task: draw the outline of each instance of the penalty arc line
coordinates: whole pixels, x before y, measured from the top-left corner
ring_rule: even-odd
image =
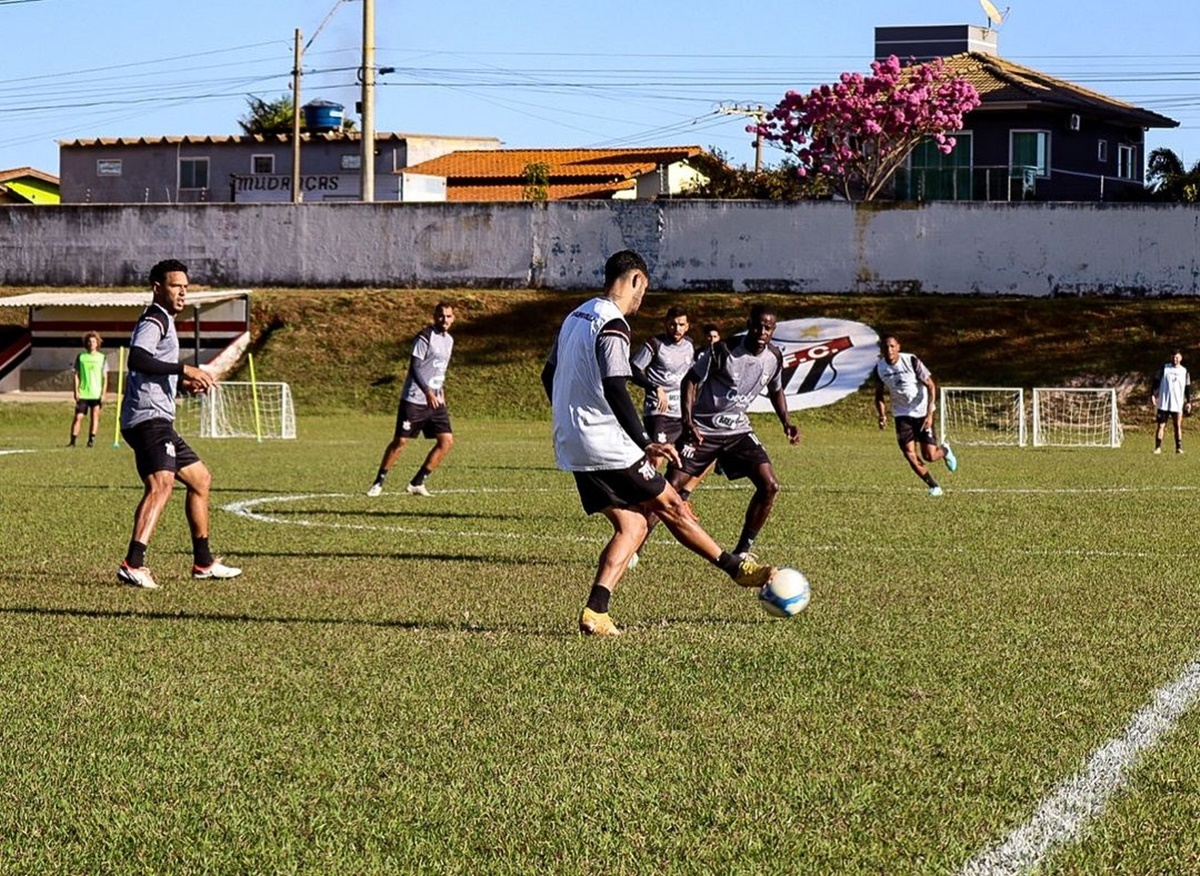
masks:
[[[1156,691],[1148,704],[1132,717],[1123,734],[1112,739],[1092,755],[1082,771],[1059,784],[1042,803],[1030,819],[1011,833],[1002,843],[978,855],[966,864],[960,872],[961,876],[1014,876],[1030,872],[1056,848],[1079,839],[1088,823],[1100,815],[1108,802],[1125,784],[1131,771],[1141,757],[1157,745],[1200,700],[1200,658],[1199,654],[1174,680]]]

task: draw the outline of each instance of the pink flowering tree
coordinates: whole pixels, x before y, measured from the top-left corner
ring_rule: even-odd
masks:
[[[954,149],[955,139],[946,133],[961,129],[964,115],[981,103],[976,88],[947,69],[941,59],[903,66],[894,55],[885,60],[871,63],[872,74],[843,73],[836,84],[819,86],[806,95],[790,91],[759,125],[747,128],[797,157],[801,177],[816,172],[831,176],[846,199],[873,200],[902,166],[912,149],[925,138],[932,138],[944,154]]]

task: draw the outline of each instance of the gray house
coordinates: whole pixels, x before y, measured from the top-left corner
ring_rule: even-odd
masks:
[[[270,135],[167,136],[60,141],[60,188],[62,204],[105,203],[271,202],[291,200],[292,142],[289,134]],[[375,139],[375,201],[445,201],[445,179],[406,173],[404,169],[455,151],[499,149],[501,140],[488,137],[460,137],[403,133],[377,133]],[[361,136],[356,131],[301,134],[301,173],[299,181],[305,201],[360,200]]]

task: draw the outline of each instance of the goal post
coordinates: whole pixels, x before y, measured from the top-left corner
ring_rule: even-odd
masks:
[[[1123,439],[1123,431],[1119,419],[1116,390],[1112,388],[1041,387],[1032,389],[1032,422],[1034,446],[1064,446],[1119,447]]]
[[[957,444],[984,446],[1025,446],[1027,439],[1023,388],[1016,387],[986,387],[942,386],[939,393],[939,433],[942,439]]]
[[[176,427],[182,434],[208,438],[221,438],[294,439],[296,435],[294,406],[289,384],[282,382],[229,382],[217,382],[204,394],[180,399],[177,408]]]

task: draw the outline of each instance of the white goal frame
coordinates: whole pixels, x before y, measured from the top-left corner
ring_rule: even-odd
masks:
[[[215,383],[205,394],[180,398],[177,403],[177,428],[182,434],[208,438],[296,439],[295,412],[289,384],[282,382],[238,382],[228,381]]]
[[[1034,387],[1032,393],[1033,446],[1087,447],[1119,447],[1124,439],[1119,417],[1116,390],[1112,388]],[[1065,417],[1061,405],[1066,405]]]
[[[1024,389],[1017,387],[944,386],[939,388],[939,434],[942,440],[970,446],[1025,446],[1027,442]]]

